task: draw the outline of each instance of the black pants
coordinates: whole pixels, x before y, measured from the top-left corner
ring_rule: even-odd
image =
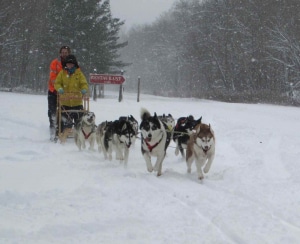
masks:
[[[84,114],[81,112],[68,112],[68,110],[83,110],[83,106],[81,105],[72,107],[67,106],[63,106],[61,107],[62,109],[61,128],[62,133],[63,132],[65,128],[72,128],[72,126],[77,124],[82,116]]]
[[[54,92],[48,91],[48,115],[50,126],[50,128],[56,128],[56,124],[57,118],[56,119],[57,103],[57,95],[56,91]]]

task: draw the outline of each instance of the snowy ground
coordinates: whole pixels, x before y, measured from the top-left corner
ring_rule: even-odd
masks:
[[[142,244],[207,243],[211,244],[228,243],[281,243],[295,244],[300,243],[300,136],[299,128],[300,114],[299,108],[267,105],[232,104],[194,99],[174,99],[142,95],[138,104],[135,95],[125,93],[123,102],[119,103],[115,94],[90,102],[90,109],[97,115],[97,124],[105,120],[113,120],[122,115],[132,115],[140,121],[139,112],[141,107],[145,107],[152,113],[171,113],[175,118],[192,114],[196,117],[203,116],[203,122],[212,124],[217,139],[216,156],[210,171],[202,182],[197,179],[194,164],[192,174],[187,174],[185,162],[174,154],[174,143],[169,146],[163,166],[163,176],[157,177],[155,173],[148,173],[140,151],[139,139],[130,152],[128,167],[124,168],[118,161],[106,161],[99,152],[79,151],[71,138],[64,145],[51,143],[49,140],[46,96],[17,94],[0,92],[1,111],[0,144],[0,243],[81,243]]]

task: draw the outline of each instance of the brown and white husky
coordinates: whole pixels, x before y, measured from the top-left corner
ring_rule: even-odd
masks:
[[[199,180],[202,180],[204,177],[202,170],[202,166],[204,173],[208,173],[209,170],[214,159],[215,153],[215,137],[214,132],[211,127],[211,126],[203,123],[199,123],[194,129],[192,134],[191,134],[187,144],[186,158],[187,168],[187,172],[191,174],[191,166],[194,160],[196,165]]]

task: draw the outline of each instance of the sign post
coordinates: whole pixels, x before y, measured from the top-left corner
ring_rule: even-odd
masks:
[[[141,101],[140,100],[140,76],[138,76],[138,85],[137,98],[137,102]]]
[[[103,86],[105,84],[111,84],[120,85],[119,98],[119,102],[122,101],[123,96],[122,95],[122,90],[123,92],[122,85],[124,83],[125,79],[122,75],[106,74],[90,74],[90,83],[95,85],[100,84]]]

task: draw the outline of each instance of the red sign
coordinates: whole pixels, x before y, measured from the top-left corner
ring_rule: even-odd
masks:
[[[90,83],[97,84],[124,84],[122,83],[126,80],[125,79],[123,76],[119,75],[101,74],[90,74]]]

